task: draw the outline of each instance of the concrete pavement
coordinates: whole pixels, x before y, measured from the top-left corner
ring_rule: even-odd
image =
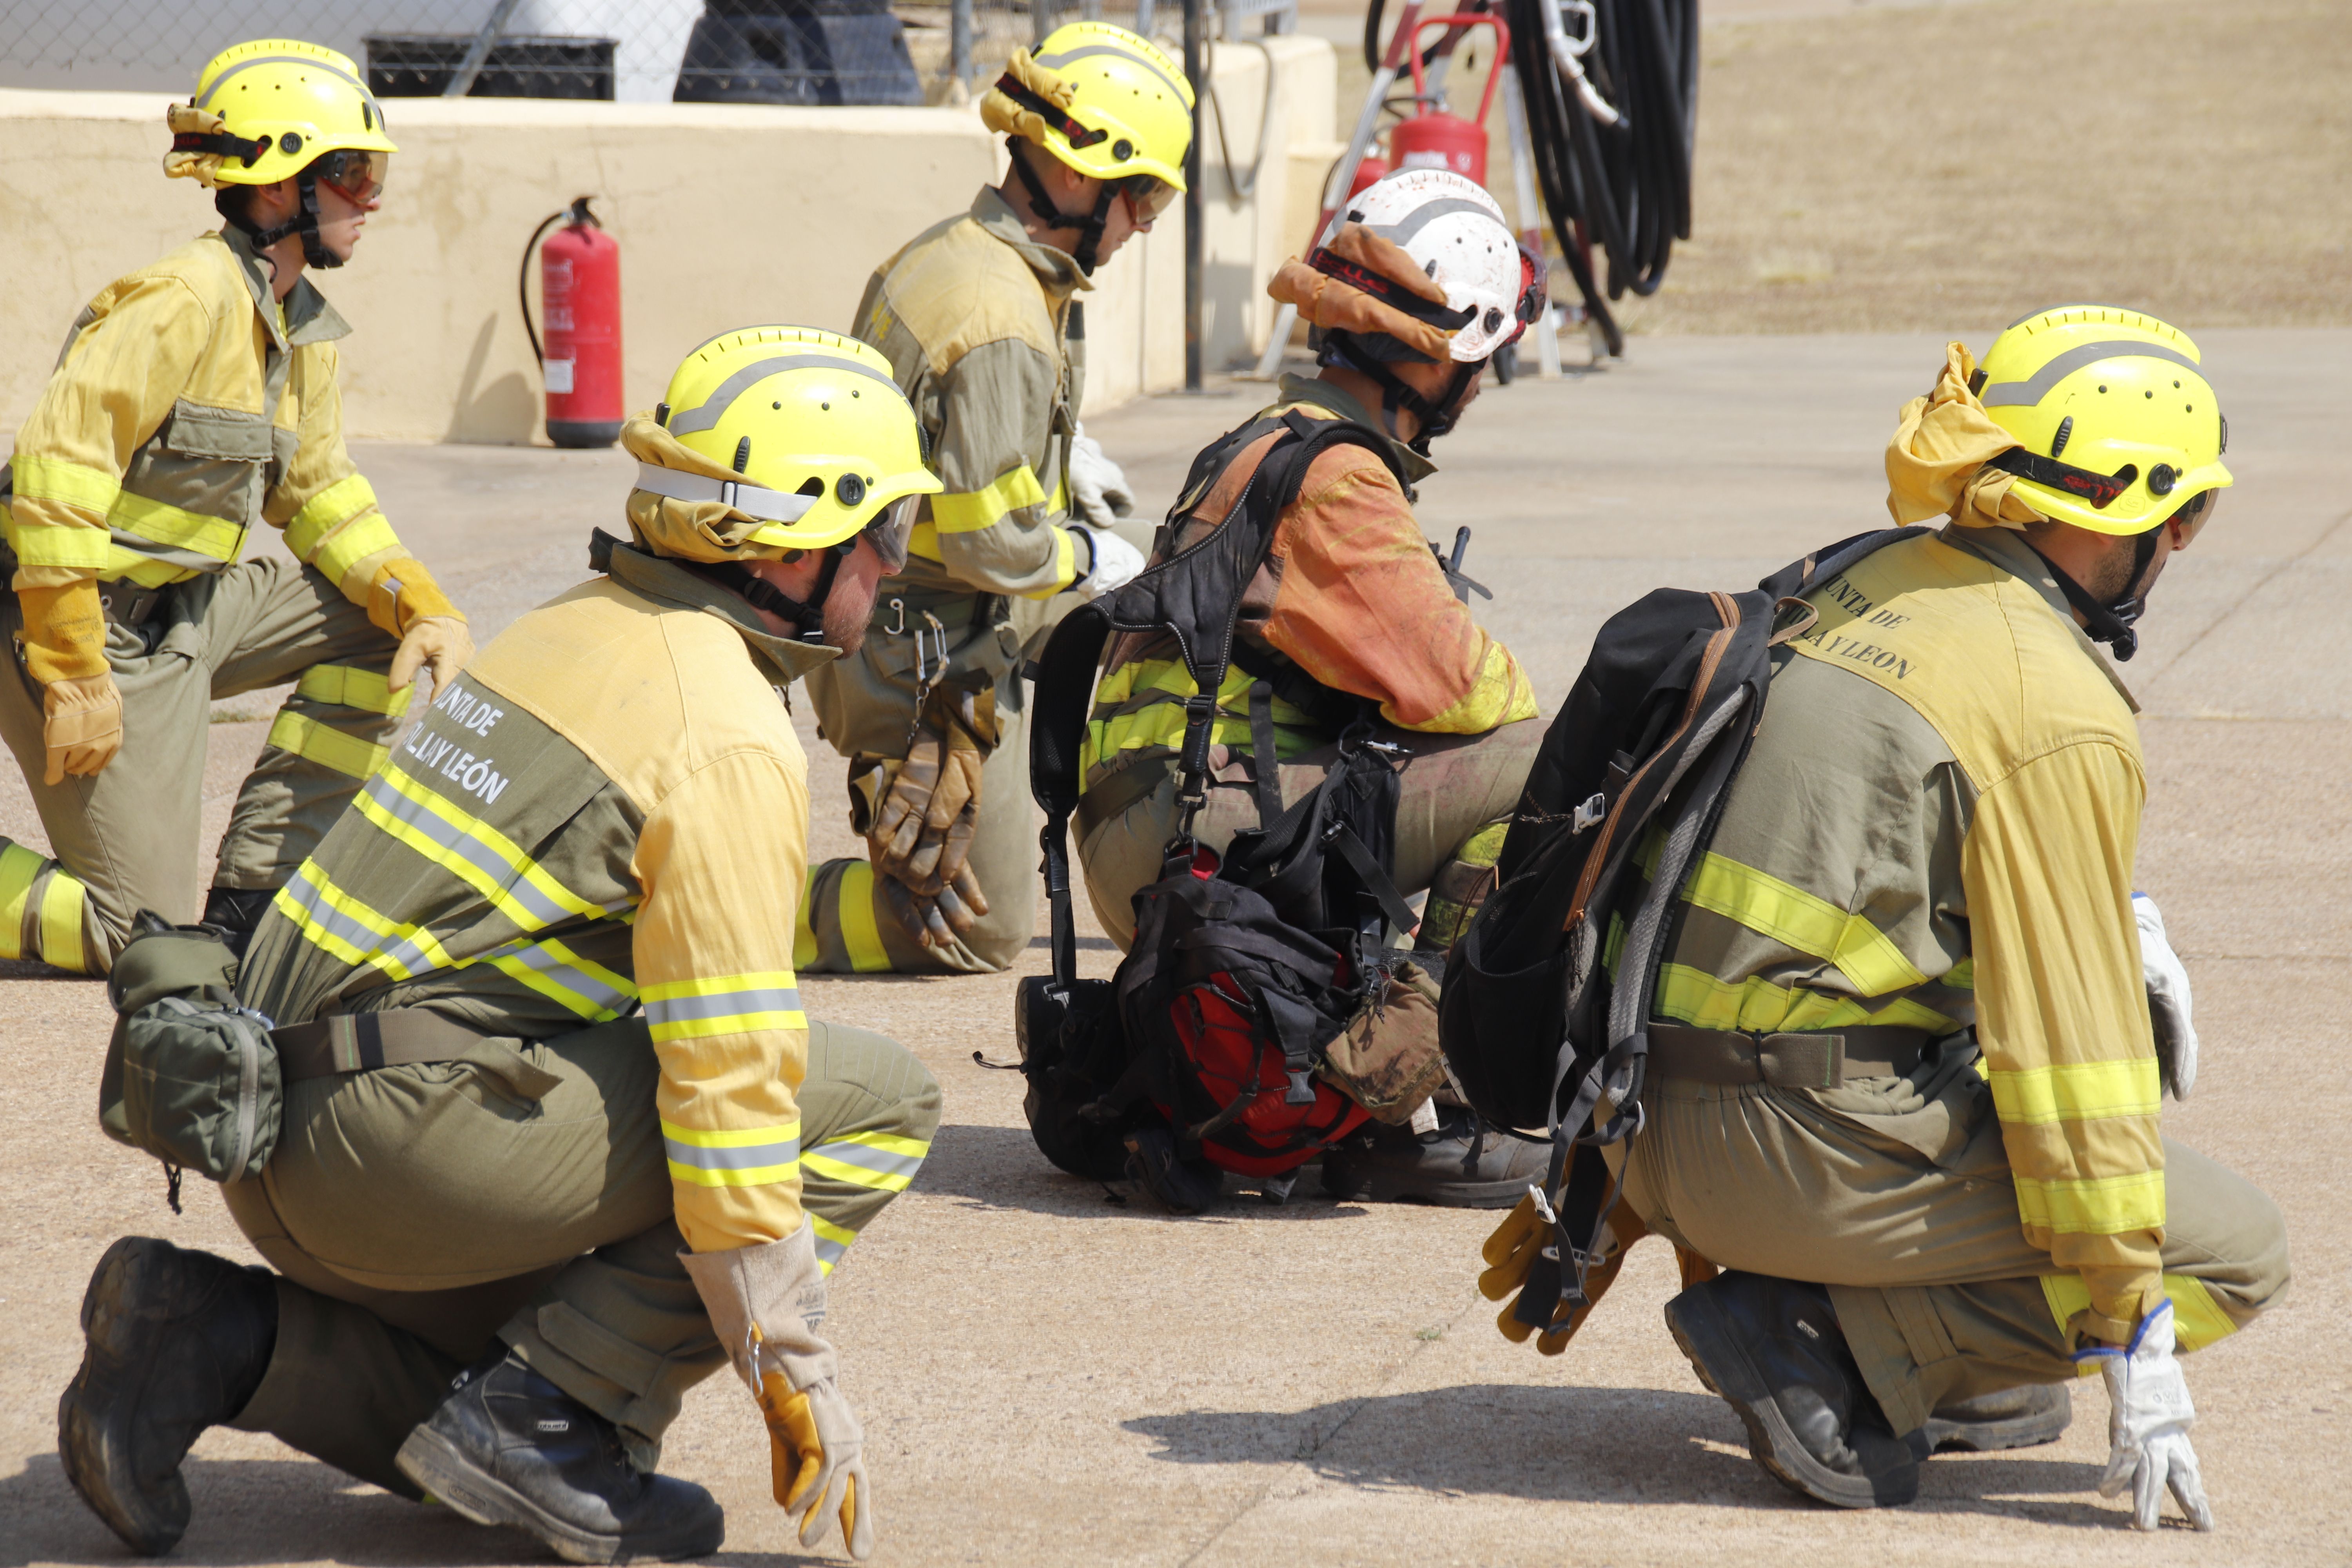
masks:
[[[1659,1324],[1674,1276],[1664,1247],[1643,1247],[1570,1353],[1549,1361],[1499,1339],[1472,1283],[1491,1215],[1305,1201],[1180,1221],[1142,1215],[1045,1165],[1022,1126],[1019,1078],[972,1062],[1008,1059],[1013,978],[807,980],[811,1011],[895,1033],[940,1074],[948,1110],[931,1163],[837,1275],[833,1324],[868,1433],[883,1562],[1097,1564],[1669,1563],[2346,1562],[2352,1392],[2334,1329],[2352,1310],[2352,1226],[2338,1185],[2352,1152],[2346,1019],[2352,1005],[2352,704],[2341,675],[2352,652],[2352,475],[2336,428],[2352,398],[2352,331],[2230,331],[2201,340],[2231,413],[2238,490],[2165,581],[2128,680],[2145,705],[2151,794],[2141,866],[2193,973],[2206,1058],[2194,1101],[2168,1110],[2167,1130],[2252,1176],[2284,1205],[2296,1252],[2296,1286],[2264,1322],[2187,1363],[2220,1534],[2136,1537],[2093,1489],[2106,1451],[2097,1382],[2078,1388],[2074,1428],[2053,1447],[1931,1463],[1918,1506],[1889,1514],[1843,1515],[1801,1506],[1748,1463],[1736,1419],[1698,1384]],[[1878,456],[1899,401],[1927,386],[1942,360],[1939,338],[1648,339],[1605,374],[1488,391],[1422,491],[1429,535],[1475,526],[1467,570],[1496,591],[1484,613],[1556,706],[1601,617],[1657,584],[1729,586],[1885,517]],[[100,987],[0,965],[0,1565],[120,1561],[122,1550],[69,1494],[54,1458],[53,1405],[79,1352],[73,1314],[91,1263],[114,1236],[139,1231],[250,1258],[210,1187],[193,1183],[184,1218],[164,1210],[160,1170],[100,1138],[89,1112],[108,1020]],[[614,526],[629,465],[620,455],[442,447],[362,451],[389,512],[488,629],[579,576],[588,526]],[[176,1557],[186,1563],[482,1564],[539,1559],[530,1543],[398,1501],[256,1436],[214,1431],[187,1466],[197,1517]],[[768,1500],[765,1444],[740,1388],[723,1378],[695,1391],[665,1467],[711,1487],[730,1509],[730,1564],[798,1561],[790,1524]],[[1255,409],[1262,388],[1136,404],[1090,424],[1156,511],[1202,441]],[[215,833],[261,725],[220,723],[208,789]],[[811,739],[820,854],[845,849],[837,759]],[[0,777],[0,832],[40,842],[20,785]],[[1112,955],[1096,936],[1084,963],[1108,973]]]

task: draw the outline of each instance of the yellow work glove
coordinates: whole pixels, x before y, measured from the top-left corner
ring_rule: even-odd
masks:
[[[44,689],[45,785],[57,786],[67,775],[95,776],[115,758],[122,744],[122,705],[120,692],[110,672],[83,679],[51,681]]]
[[[407,689],[420,667],[429,669],[436,697],[473,657],[474,648],[464,616],[454,607],[425,565],[413,558],[398,558],[382,564],[374,573],[363,605],[372,623],[401,641],[388,674],[388,689],[394,693]]]
[[[60,585],[26,588],[19,592],[25,662],[27,671],[44,689],[45,784],[55,787],[67,775],[91,776],[105,769],[121,745],[121,700],[106,656],[106,623],[95,576]]]
[[[918,719],[908,756],[887,773],[867,828],[869,859],[879,878],[885,903],[913,939],[924,946],[945,946],[970,931],[990,906],[967,861],[976,827],[984,763],[999,739],[992,689],[941,689],[930,693]]]
[[[1487,1300],[1507,1302],[1496,1321],[1499,1331],[1513,1343],[1524,1343],[1537,1330],[1515,1317],[1516,1297],[1524,1289],[1542,1249],[1552,1243],[1555,1230],[1530,1195],[1525,1196],[1485,1243],[1482,1255],[1489,1266],[1479,1277],[1478,1289]],[[1559,1355],[1614,1280],[1632,1244],[1648,1232],[1638,1215],[1621,1203],[1609,1217],[1602,1260],[1588,1270],[1584,1282],[1588,1302],[1571,1314],[1558,1308],[1536,1344],[1543,1355]]]
[[[838,1521],[850,1556],[862,1561],[871,1554],[875,1539],[871,1498],[862,1458],[863,1429],[838,1386],[838,1353],[817,1331],[826,1313],[827,1289],[814,1250],[813,1229],[805,1218],[798,1231],[781,1241],[720,1251],[679,1254],[708,1310],[717,1338],[754,1394],[771,1438],[772,1491],[778,1503],[798,1519],[800,1544],[814,1550]]]

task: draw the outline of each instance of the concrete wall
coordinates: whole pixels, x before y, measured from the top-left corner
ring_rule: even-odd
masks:
[[[515,298],[521,248],[540,219],[587,192],[622,247],[624,337],[630,406],[650,406],[679,354],[720,330],[782,320],[845,330],[873,267],[930,222],[963,210],[981,184],[1001,177],[1002,152],[971,109],[808,109],[416,99],[386,105],[398,154],[387,199],[351,267],[320,281],[356,330],[344,353],[347,420],[354,437],[516,444],[539,438],[540,384]],[[216,223],[200,187],[160,177],[164,98],[152,94],[0,90],[0,236],[16,259],[0,310],[0,425],[13,426],[37,394],[71,317],[99,288]],[[1335,58],[1320,39],[1282,38],[1216,47],[1214,71],[1234,157],[1246,164],[1255,148],[1269,68],[1277,75],[1275,132],[1251,201],[1231,200],[1212,128],[1207,153],[1207,363],[1213,371],[1253,355],[1271,320],[1264,280],[1302,241],[1291,234],[1296,145],[1320,146],[1331,126]],[[1181,383],[1183,360],[1182,208],[1106,266],[1088,300],[1088,409]]]

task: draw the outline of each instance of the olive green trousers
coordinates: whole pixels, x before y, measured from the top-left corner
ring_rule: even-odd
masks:
[[[2058,1382],[2078,1375],[2069,1321],[2089,1305],[2078,1275],[2055,1271],[2050,1255],[2026,1243],[1991,1091],[1967,1049],[1930,1055],[1909,1077],[1850,1080],[1834,1090],[1715,1085],[1675,1079],[1650,1083],[1642,1099],[1646,1123],[1629,1148],[1604,1151],[1623,1177],[1623,1198],[1654,1230],[1726,1268],[1825,1284],[1858,1364],[1898,1435],[1918,1428],[1936,1407],[2021,1384]],[[2227,1336],[2277,1300],[2290,1280],[2285,1229],[2279,1207],[2248,1181],[2168,1139],[2165,1142],[2167,1221],[2161,1264],[2184,1352]]]
[[[235,1426],[274,1434],[293,1447],[404,1496],[417,1495],[393,1462],[403,1441],[440,1403],[452,1378],[499,1339],[569,1394],[616,1424],[640,1468],[651,1469],[686,1390],[726,1363],[686,1268],[655,1099],[659,1072],[646,1024],[633,1017],[541,1042],[486,1041],[463,1061],[387,1068],[288,1085],[281,1139],[262,1173],[223,1189],[230,1213],[278,1276],[278,1332],[268,1370]],[[874,1133],[928,1148],[940,1115],[938,1084],[911,1053],[879,1034],[817,1022],[809,1027],[806,1076],[801,1089],[803,1200],[828,1273],[860,1231],[913,1178],[913,1163],[827,1157],[826,1149]]]
[[[100,773],[46,785],[41,689],[24,668],[17,596],[0,591],[0,646],[11,651],[0,680],[0,731],[24,773],[51,847],[51,858],[0,837],[0,957],[38,959],[60,969],[102,974],[128,939],[133,915],[145,907],[177,923],[198,914],[198,845],[211,701],[292,680],[298,683],[278,713],[257,763],[242,784],[220,849],[214,886],[247,889],[278,888],[309,855],[384,752],[409,698],[388,693],[385,677],[397,645],[317,570],[272,557],[243,562],[164,590],[162,604],[139,629],[110,624],[107,653],[123,703],[123,749]]]

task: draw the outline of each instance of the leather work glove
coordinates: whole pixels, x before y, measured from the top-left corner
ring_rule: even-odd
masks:
[[[1536,1331],[1515,1317],[1517,1293],[1524,1289],[1538,1256],[1553,1238],[1553,1226],[1529,1193],[1493,1232],[1482,1249],[1488,1267],[1479,1277],[1478,1289],[1489,1300],[1507,1303],[1496,1321],[1499,1331],[1513,1343],[1524,1343]],[[1609,1216],[1603,1258],[1585,1275],[1586,1306],[1570,1315],[1556,1310],[1550,1325],[1537,1339],[1537,1350],[1545,1356],[1560,1354],[1613,1282],[1633,1243],[1650,1234],[1639,1215],[1621,1202]],[[1675,1249],[1684,1289],[1713,1279],[1717,1271],[1710,1262],[1677,1244]]]
[[[875,1537],[870,1492],[862,1458],[863,1429],[838,1386],[837,1352],[817,1331],[826,1312],[826,1287],[815,1256],[813,1229],[805,1219],[796,1234],[781,1241],[725,1251],[680,1254],[710,1317],[714,1331],[759,1405],[771,1441],[772,1492],[779,1505],[798,1517],[800,1544],[814,1551],[837,1519],[849,1555],[861,1562],[872,1553]]]
[[[475,649],[463,615],[456,609],[422,563],[406,557],[392,560],[375,569],[363,605],[372,623],[401,641],[388,673],[387,688],[394,693],[407,689],[420,667],[429,669],[436,697],[471,659]]]
[[[866,833],[869,855],[886,901],[909,936],[925,947],[949,945],[988,912],[988,902],[968,863],[981,795],[984,762],[1000,739],[992,689],[939,688],[925,699],[906,758],[879,784]]]
[[[2133,1500],[2132,1525],[2142,1531],[2158,1530],[2162,1496],[2168,1489],[2198,1531],[2212,1531],[2215,1522],[2202,1486],[2199,1464],[2187,1435],[2195,1419],[2194,1408],[2176,1356],[2173,1306],[2168,1298],[2143,1318],[2129,1344],[2120,1347],[2099,1345],[2074,1353],[2074,1361],[2098,1360],[2110,1400],[2111,1459],[2097,1489],[2102,1496],[2116,1497],[2129,1487]]]
[[[1087,522],[1100,528],[1131,514],[1133,508],[1132,491],[1119,465],[1108,458],[1099,443],[1085,434],[1081,424],[1072,440],[1068,468],[1074,510]]]
[[[1090,600],[1125,585],[1146,568],[1146,557],[1124,538],[1108,529],[1080,526],[1072,529],[1087,540],[1090,552],[1090,566],[1074,585],[1075,592]]]
[[[2169,944],[2160,912],[2151,898],[2135,891],[2132,901],[2137,922],[2158,1058],[2163,1081],[2177,1101],[2187,1100],[2193,1089],[2198,1065],[2199,1041],[2191,1018],[2191,986],[2184,966]]]
[[[115,758],[122,744],[122,705],[120,691],[110,673],[102,673],[82,679],[52,680],[44,689],[45,785],[58,786],[66,775],[95,776]]]

